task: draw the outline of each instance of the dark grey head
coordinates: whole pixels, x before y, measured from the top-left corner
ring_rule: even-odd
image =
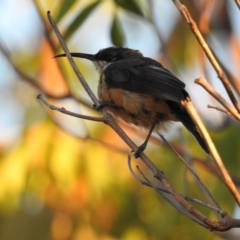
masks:
[[[109,63],[124,59],[131,58],[143,57],[142,52],[141,54],[138,50],[128,49],[130,48],[114,47],[108,47],[110,48],[105,48],[100,50],[97,54],[93,54],[77,53],[71,53],[72,58],[73,57],[84,58],[93,61],[103,61]],[[67,55],[63,54],[61,54],[56,56],[54,57],[64,57]]]
[[[128,49],[130,48],[114,47],[111,47],[100,50],[95,56],[96,60],[99,61],[104,61],[109,63],[125,59],[132,58],[143,57],[142,52],[141,54],[138,50]]]

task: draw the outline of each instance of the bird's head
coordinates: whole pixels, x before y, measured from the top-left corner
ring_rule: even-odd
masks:
[[[134,58],[143,57],[142,53],[137,50],[129,49],[131,48],[113,47],[108,47],[110,48],[105,48],[98,51],[99,52],[95,54],[75,53],[71,53],[72,58],[73,57],[84,58],[92,61],[99,72],[101,74],[106,68],[108,66],[112,63],[120,60]],[[54,57],[64,57],[67,55],[63,54],[59,54],[61,55],[57,55]]]
[[[100,50],[96,55],[95,53],[95,57],[97,61],[104,61],[110,63],[121,60],[125,59],[141,57],[144,56],[138,50],[134,50],[129,48],[115,47],[108,47],[110,48],[105,48]]]

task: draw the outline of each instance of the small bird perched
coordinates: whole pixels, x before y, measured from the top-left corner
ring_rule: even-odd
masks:
[[[144,142],[135,153],[135,157],[139,157],[141,153],[146,147],[149,139],[153,131],[157,132],[169,122],[174,121],[181,121],[186,128],[193,134],[203,149],[208,153],[210,153],[197,127],[187,112],[181,104],[182,100],[189,98],[189,94],[185,91],[185,84],[176,77],[158,62],[150,58],[145,57],[137,50],[127,48],[115,47],[111,47],[100,50],[97,54],[71,53],[72,57],[84,58],[92,61],[99,73],[100,77],[98,88],[98,94],[100,106],[94,107],[98,110],[105,108],[109,112],[117,117],[121,118],[128,123],[131,123],[141,128],[148,130],[148,136]],[[65,54],[61,54],[54,57],[65,57]]]

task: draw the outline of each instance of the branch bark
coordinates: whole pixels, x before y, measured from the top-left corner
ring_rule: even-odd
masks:
[[[239,206],[240,204],[240,196],[235,185],[232,180],[222,161],[220,156],[205,127],[203,123],[197,113],[191,101],[189,100],[185,100],[181,102],[183,103],[182,104],[185,108],[199,129],[201,133],[205,140],[212,157],[220,172],[224,181],[224,182],[234,197],[238,204]]]

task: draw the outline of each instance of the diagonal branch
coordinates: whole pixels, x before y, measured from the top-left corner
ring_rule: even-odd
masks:
[[[239,9],[240,11],[240,0],[235,0],[235,2]]]
[[[229,104],[212,86],[206,81],[204,77],[202,77],[202,76],[195,80],[195,84],[196,83],[200,85],[211,95],[222,105],[226,108],[229,113],[236,119],[240,121],[240,115],[236,110],[236,109]]]
[[[219,170],[226,185],[234,197],[238,204],[239,206],[240,204],[240,196],[235,185],[232,180],[222,161],[220,156],[216,149],[214,144],[207,131],[203,123],[193,105],[191,101],[189,100],[186,100],[182,101],[182,104],[185,108],[199,129],[201,133],[205,140],[212,157]]]
[[[57,27],[56,24],[50,14],[50,12],[49,10],[47,14],[48,18],[48,19],[53,28],[56,35],[64,51],[69,62],[80,82],[89,96],[92,100],[95,105],[97,106],[99,105],[99,101],[98,100],[83,77],[73,59],[62,37],[60,32]]]
[[[128,153],[128,165],[130,172],[137,181],[146,186],[150,187],[154,189],[158,192],[158,191],[162,191],[170,194],[165,188],[161,188],[152,183],[145,175],[139,167],[138,164],[136,167],[139,172],[143,178],[144,179],[142,179],[136,175],[132,168],[131,163],[131,157]],[[188,202],[189,201],[196,203],[205,207],[213,210],[216,212],[222,216],[220,217],[224,217],[228,214],[222,210],[222,209],[207,203],[203,202],[199,200],[188,196],[183,194],[180,195],[185,198]]]
[[[68,90],[68,93],[63,95],[55,95],[49,92],[47,92],[42,88],[40,84],[39,84],[32,78],[25,73],[11,60],[10,55],[10,54],[6,48],[0,42],[0,50],[4,56],[8,61],[11,65],[15,71],[22,79],[24,81],[29,84],[33,87],[39,91],[44,93],[47,97],[54,99],[61,99],[70,98],[71,96],[70,92]]]
[[[212,51],[203,37],[197,26],[186,7],[187,6],[182,5],[180,1],[178,0],[172,0],[182,15],[185,19],[200,45],[211,63],[215,70],[218,76],[225,88],[227,92],[230,99],[237,110],[240,114],[240,105],[237,100],[226,77],[220,66],[217,61]]]
[[[37,97],[40,101],[52,110],[55,110],[67,115],[74,116],[74,117],[88,120],[99,122],[104,122],[104,118],[98,117],[89,116],[80,114],[78,114],[74,112],[69,111],[62,107],[60,108],[53,105],[52,105],[45,100],[41,94],[40,93]]]
[[[206,106],[209,108],[214,109],[220,112],[224,113],[229,116],[233,117],[231,113],[222,108],[216,106],[208,105]]]
[[[220,205],[218,203],[214,198],[208,189],[201,180],[197,174],[194,170],[180,155],[168,142],[162,134],[160,134],[160,136],[165,143],[174,153],[183,163],[187,168],[193,175],[197,180],[202,187],[206,192],[212,201],[216,206],[217,208],[221,209]]]

